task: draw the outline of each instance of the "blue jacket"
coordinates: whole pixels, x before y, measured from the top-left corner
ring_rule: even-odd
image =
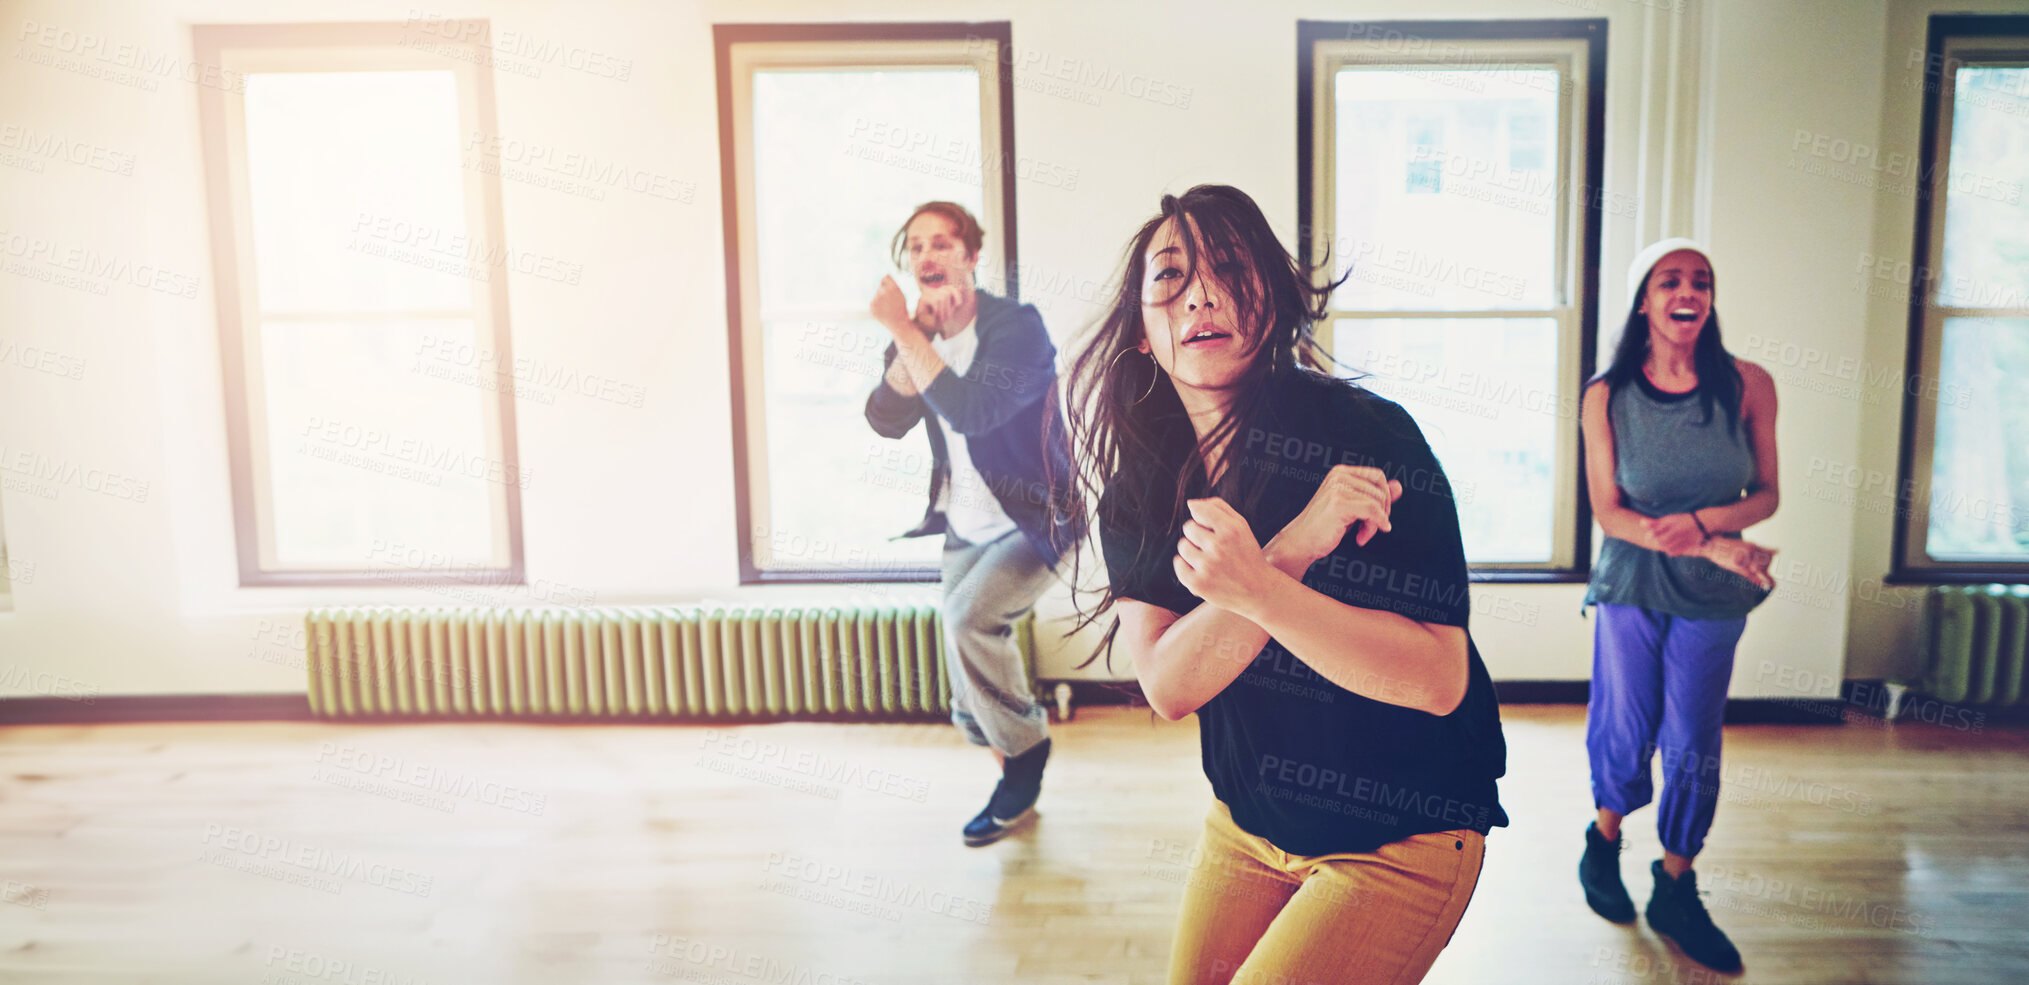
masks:
[[[1045,431],[1046,416],[1053,412],[1045,398],[1056,383],[1055,349],[1036,308],[978,290],[975,331],[979,339],[974,359],[963,377],[946,367],[919,396],[903,396],[881,379],[867,400],[865,415],[876,434],[898,440],[923,420],[932,452],[929,504],[921,524],[899,536],[914,537],[945,532],[947,519],[936,507],[938,496],[951,471],[940,419],[965,437],[970,459],[1012,522],[1051,567],[1083,536],[1084,524],[1072,506],[1073,474],[1068,440],[1060,426]],[[892,342],[884,354],[884,368],[898,356]]]

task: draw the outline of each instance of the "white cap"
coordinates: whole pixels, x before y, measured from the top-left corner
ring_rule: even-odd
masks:
[[[1630,263],[1627,273],[1627,297],[1630,311],[1638,305],[1642,283],[1654,266],[1669,254],[1683,250],[1693,251],[1705,257],[1708,265],[1714,265],[1709,251],[1701,244],[1689,238],[1675,237],[1656,241],[1638,252]]]

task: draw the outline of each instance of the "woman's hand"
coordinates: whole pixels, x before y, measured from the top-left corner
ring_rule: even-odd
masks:
[[[1331,468],[1303,511],[1272,539],[1269,547],[1278,553],[1287,553],[1313,561],[1332,553],[1351,528],[1359,546],[1364,546],[1379,533],[1392,530],[1390,515],[1394,503],[1404,494],[1401,482],[1387,479],[1382,469],[1341,464]]]
[[[1643,529],[1657,542],[1661,551],[1673,557],[1697,553],[1701,545],[1706,542],[1707,536],[1700,528],[1696,519],[1688,512],[1667,515],[1659,518],[1644,517],[1640,520]]]
[[[1187,505],[1192,517],[1184,525],[1184,536],[1179,540],[1173,566],[1180,584],[1194,595],[1222,609],[1243,614],[1248,601],[1258,595],[1270,579],[1279,574],[1269,565],[1247,521],[1221,498],[1188,499]]]
[[[884,276],[869,306],[869,313],[874,319],[893,334],[898,335],[912,325],[904,295],[892,276]]]
[[[1737,538],[1725,537],[1714,537],[1693,553],[1746,578],[1763,589],[1773,589],[1776,584],[1768,570],[1775,550]]]

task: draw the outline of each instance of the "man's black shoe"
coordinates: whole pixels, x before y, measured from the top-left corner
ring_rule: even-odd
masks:
[[[1579,864],[1578,870],[1586,901],[1593,911],[1611,922],[1624,924],[1634,922],[1636,909],[1621,877],[1619,859],[1622,843],[1620,838],[1608,840],[1599,831],[1595,822],[1585,830],[1586,847]]]
[[[1674,880],[1668,875],[1660,859],[1651,864],[1656,888],[1645,909],[1645,914],[1652,929],[1675,942],[1685,955],[1717,971],[1731,973],[1742,970],[1740,954],[1724,933],[1714,925],[1698,893],[1695,870],[1688,870]]]
[[[964,827],[963,834],[965,844],[975,847],[993,843],[1034,817],[1034,806],[1039,796],[1043,769],[1050,751],[1050,739],[1046,739],[1019,756],[1007,757],[1003,766],[1003,777],[997,784],[987,806]]]

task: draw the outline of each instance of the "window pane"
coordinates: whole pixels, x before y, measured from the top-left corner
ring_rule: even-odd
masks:
[[[496,494],[503,483],[520,481],[488,447],[482,400],[498,399],[482,378],[444,379],[415,372],[417,353],[439,339],[474,339],[471,320],[415,320],[384,322],[276,322],[263,326],[261,337],[275,553],[281,565],[354,568],[384,567],[395,545],[435,554],[452,566],[506,567],[507,558],[495,556],[492,536]]]
[[[841,322],[782,320],[764,322],[770,518],[778,546],[769,566],[775,569],[839,567],[890,568],[900,564],[936,568],[941,550],[941,537],[926,537],[890,542],[889,538],[915,526],[924,513],[930,473],[930,448],[922,426],[897,442],[875,435],[864,418],[864,402],[882,370],[882,353],[891,336],[875,322],[867,319]],[[821,536],[829,543],[804,549],[794,546]]]
[[[1545,308],[1556,302],[1554,275],[1558,221],[1558,70],[1508,67],[1497,70],[1343,69],[1336,76],[1335,237],[1331,252],[1336,274],[1352,273],[1333,301],[1341,309],[1405,308],[1415,310]]]
[[[2029,68],[1959,68],[1956,75],[1941,276],[1933,290],[1939,304],[1956,307],[2029,307]]]
[[[249,74],[245,81],[246,135],[255,260],[262,310],[299,312],[462,310],[471,308],[472,281],[431,271],[431,264],[473,263],[487,248],[468,239],[458,144],[460,128],[455,79],[450,71]]]
[[[756,72],[754,76],[755,234],[761,302],[763,403],[768,469],[765,510],[778,549],[766,563],[771,569],[935,567],[942,547],[938,537],[891,541],[923,516],[929,477],[929,444],[920,429],[899,442],[878,437],[866,424],[863,405],[881,375],[881,356],[890,336],[863,314],[883,275],[894,274],[913,304],[914,280],[897,272],[890,258],[890,239],[917,204],[938,199],[958,202],[991,227],[982,196],[982,169],[999,166],[997,152],[982,149],[979,76],[975,70],[938,67]]]
[[[1467,557],[1474,564],[1552,561],[1557,428],[1575,426],[1569,414],[1560,414],[1557,373],[1558,326],[1554,318],[1533,319],[1339,319],[1334,324],[1334,356],[1354,372],[1370,374],[1360,384],[1402,405],[1416,420],[1454,487]]]
[[[1944,323],[1926,551],[1935,560],[2029,561],[2029,391],[2019,384],[2029,373],[2029,318],[1949,318]]]
[[[754,144],[760,290],[764,311],[786,306],[863,311],[883,275],[893,271],[889,248],[894,233],[917,204],[936,199],[958,202],[986,222],[982,207],[981,174],[986,163],[998,168],[998,153],[982,151],[979,78],[973,70],[896,68],[879,70],[765,71],[754,73]]]

